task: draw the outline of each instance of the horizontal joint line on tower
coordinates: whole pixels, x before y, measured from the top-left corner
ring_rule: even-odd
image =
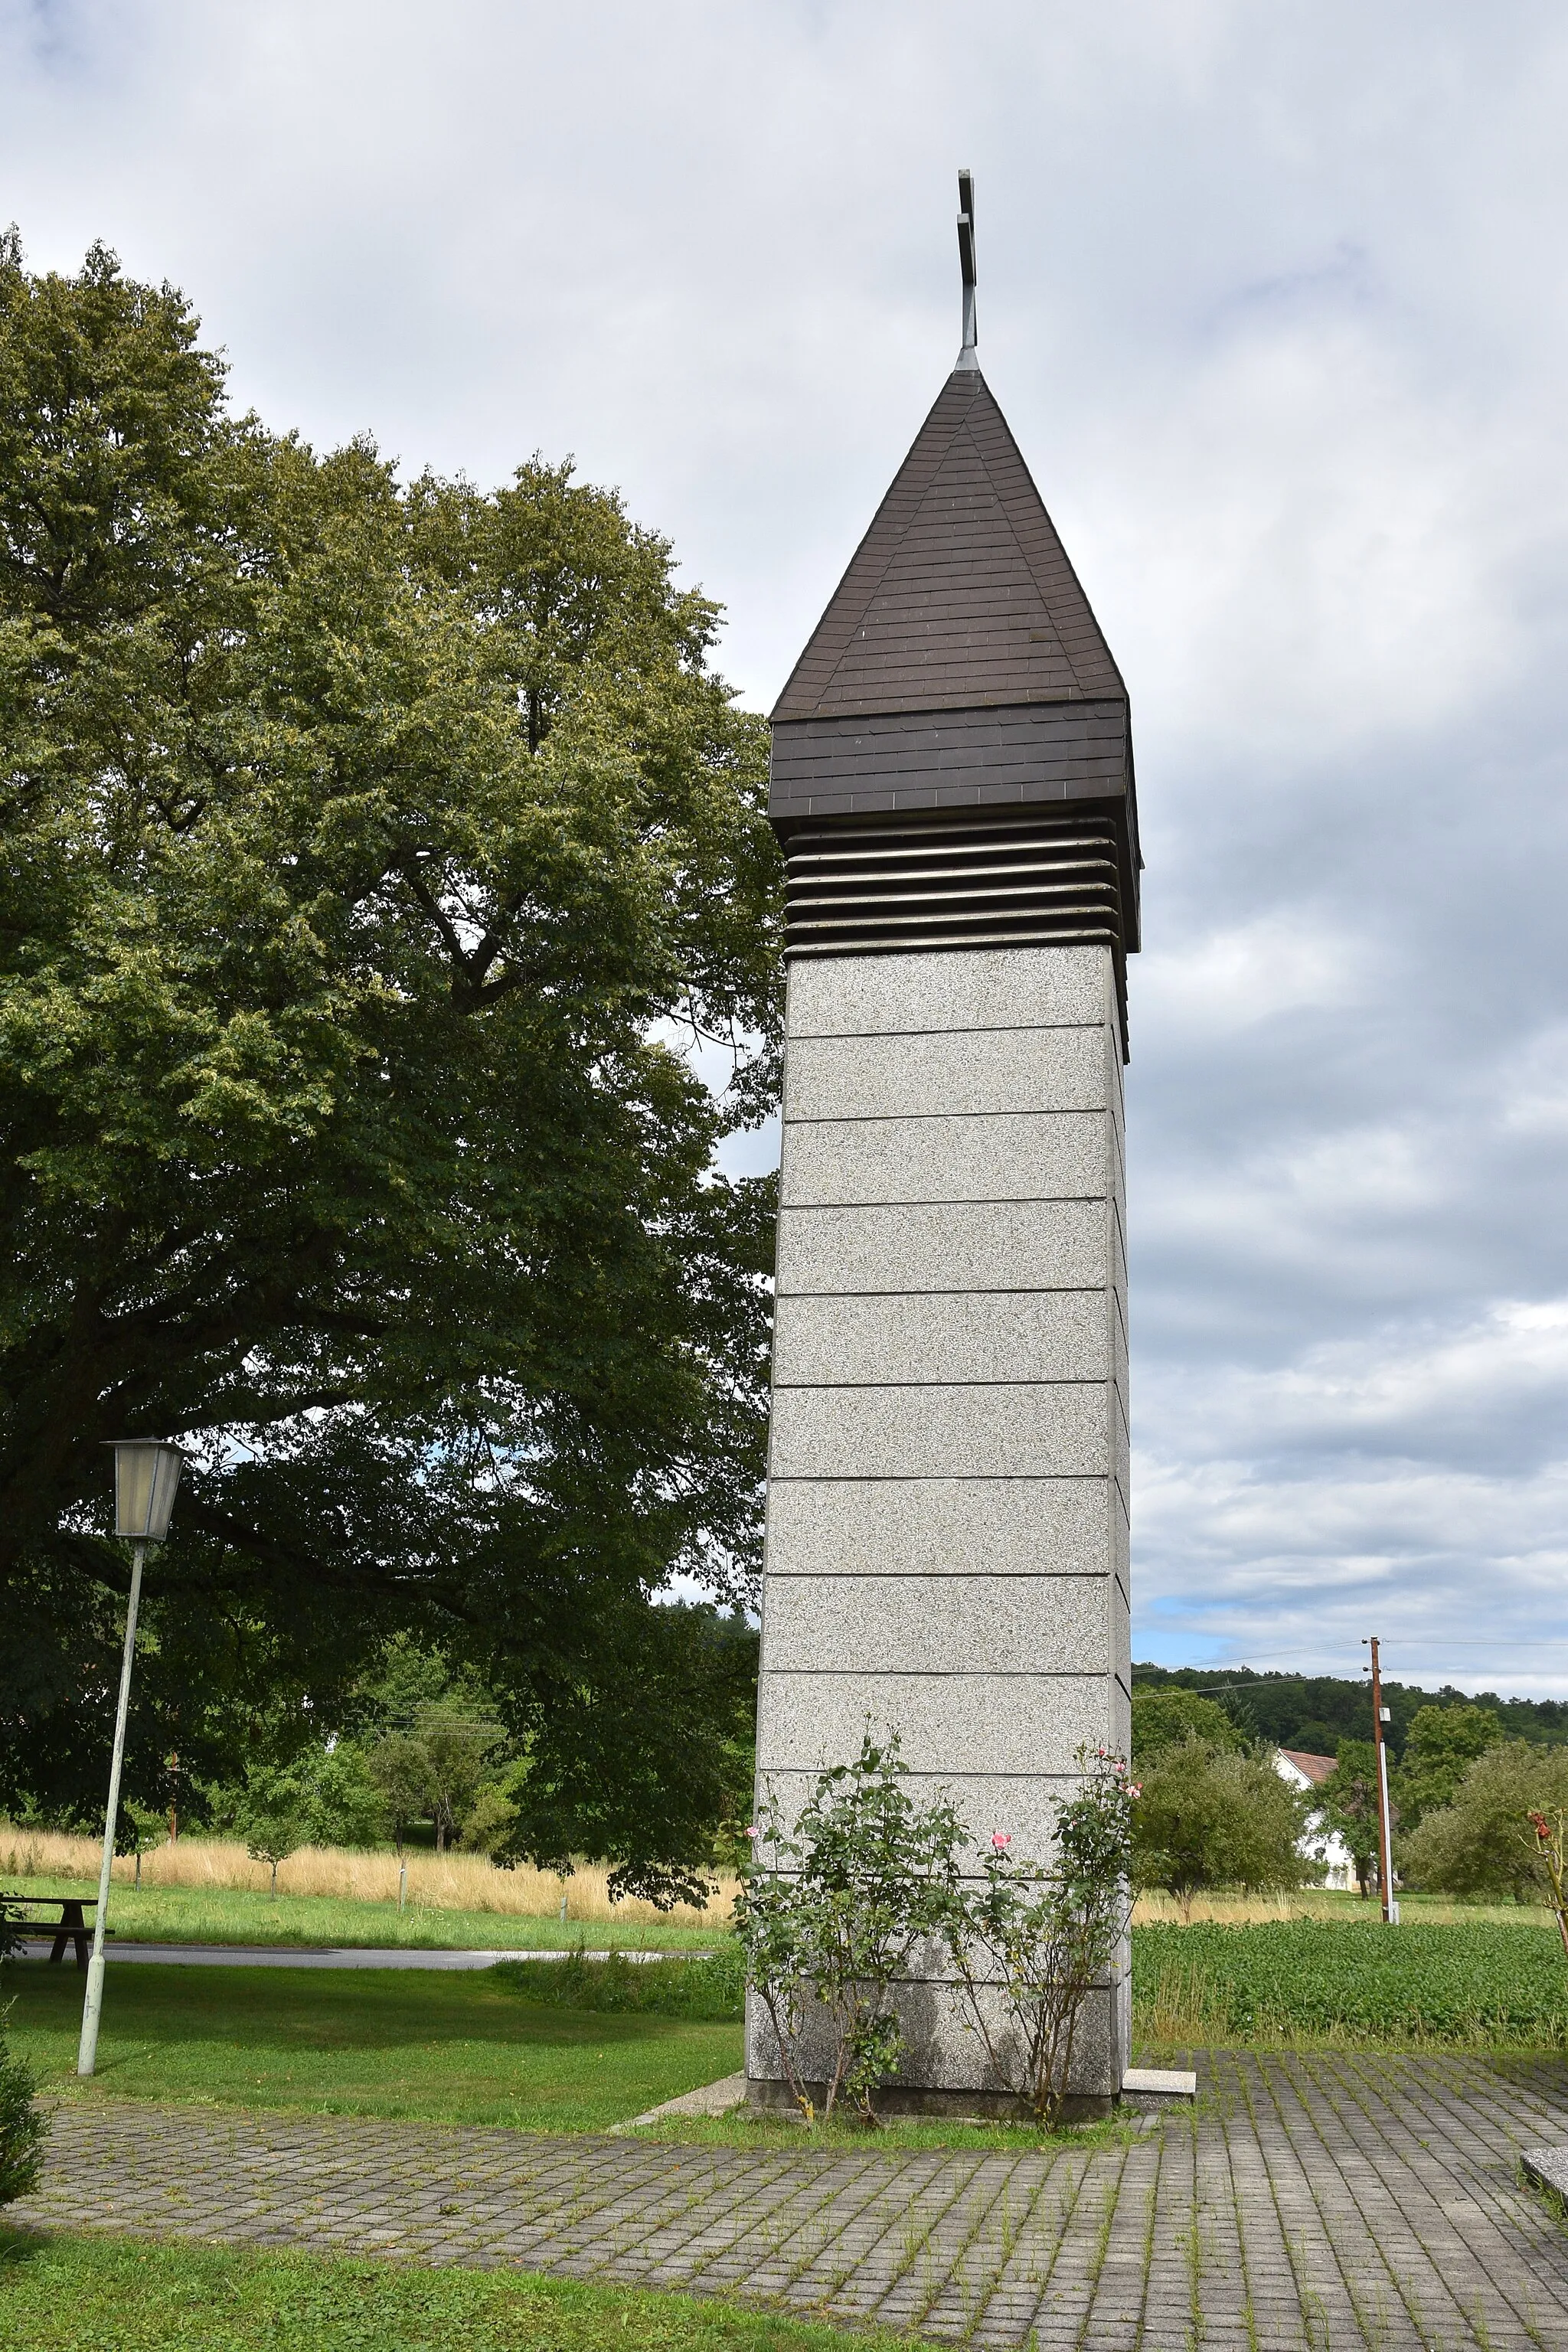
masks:
[[[896,1286],[878,1285],[866,1287],[826,1289],[791,1287],[777,1294],[787,1298],[843,1300],[859,1297],[1078,1297],[1100,1299],[1114,1287],[1114,1278],[1110,1275],[1099,1281],[1087,1281],[1026,1284],[1013,1283],[998,1284],[951,1283],[912,1286],[906,1282]]]

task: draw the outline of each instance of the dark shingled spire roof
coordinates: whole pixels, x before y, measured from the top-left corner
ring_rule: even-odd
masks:
[[[774,721],[1124,698],[1126,688],[1008,425],[977,367],[965,367],[950,375],[773,710]]]

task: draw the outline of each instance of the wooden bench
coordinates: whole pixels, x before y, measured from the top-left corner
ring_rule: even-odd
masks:
[[[52,1947],[48,1956],[50,1963],[61,1963],[68,1943],[74,1944],[78,1967],[84,1971],[88,1969],[93,1927],[84,1913],[97,1908],[98,1897],[33,1897],[11,1895],[0,1891],[0,1901],[10,1922],[35,1939],[52,1937]],[[34,1919],[28,1915],[41,1906],[58,1912],[58,1919]],[[106,1936],[115,1931],[105,1929]]]

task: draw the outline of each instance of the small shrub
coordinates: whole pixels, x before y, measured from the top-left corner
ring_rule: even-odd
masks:
[[[24,2063],[8,2050],[5,2036],[5,2013],[0,2011],[0,2208],[28,2194],[37,2185],[41,2173],[45,2121],[35,2105],[33,2074]]]
[[[961,2014],[984,2042],[990,2069],[998,2085],[1028,2100],[1039,2122],[1055,2125],[1068,2092],[1078,2023],[1086,2002],[1118,1954],[1130,1920],[1132,1807],[1138,1793],[1122,1759],[1084,1748],[1077,1751],[1080,1787],[1058,1811],[1055,1859],[1049,1868],[1012,1855],[1010,1837],[994,1832],[979,1888],[958,1894],[948,1916],[948,1944],[963,1995]],[[1004,2025],[998,2032],[990,2020],[991,2000],[999,1985]]]
[[[493,1978],[529,2002],[605,2013],[651,2014],[689,2021],[733,2021],[743,2016],[745,1963],[738,1947],[687,1959],[637,1962],[614,1952],[605,1960],[589,1960],[580,1949],[557,1961],[500,1961],[489,1971]]]
[[[1549,1813],[1534,1809],[1528,1818],[1536,1841],[1538,1866],[1546,1882],[1563,1947],[1568,1954],[1568,1887],[1565,1884],[1565,1874],[1568,1871],[1568,1814],[1561,1805]]]
[[[771,1796],[760,1811],[752,1856],[735,1907],[735,1925],[746,1958],[748,1979],[767,2011],[790,2093],[809,2122],[816,2111],[808,2085],[807,2043],[826,2029],[825,2117],[845,2098],[869,2119],[874,2091],[900,2070],[904,2042],[891,1992],[922,1940],[945,1929],[955,1897],[963,1825],[944,1799],[922,1810],[909,1797],[897,1733],[879,1746],[868,1728],[857,1760],[822,1773],[791,1834]]]
[[[0,1898],[0,1965],[22,1951],[26,1932],[23,1911],[20,1906]]]

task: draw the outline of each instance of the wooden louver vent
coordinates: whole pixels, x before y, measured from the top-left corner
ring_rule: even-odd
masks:
[[[785,846],[788,953],[793,957],[1093,941],[1112,945],[1120,972],[1124,950],[1116,834],[1110,816],[967,809],[950,815],[869,816],[791,829]]]

